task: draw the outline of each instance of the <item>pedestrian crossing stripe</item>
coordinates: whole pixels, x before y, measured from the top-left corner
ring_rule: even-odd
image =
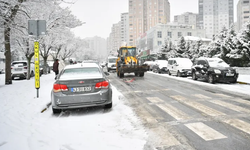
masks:
[[[190,101],[186,99],[186,98],[179,95],[176,96],[172,96],[170,97],[180,102],[181,103],[185,104],[194,108],[210,116],[218,116],[225,115],[225,114],[212,108],[208,107],[204,105],[194,101]]]
[[[176,108],[171,105],[164,103],[166,104],[156,104],[156,106],[157,106],[162,109],[162,110],[166,112],[177,120],[186,120],[191,118],[180,110]]]
[[[165,101],[157,97],[147,97],[148,100],[152,103],[163,103]]]
[[[194,94],[195,97],[202,99],[212,99],[210,97],[200,94]]]
[[[224,135],[208,126],[201,122],[195,122],[197,123],[193,123],[185,124],[186,128],[187,126],[188,128],[199,136],[206,141],[216,140],[220,139],[224,139],[228,137]]]
[[[221,97],[229,98],[233,98],[232,97],[224,94],[218,93],[214,94]]]
[[[245,104],[250,105],[250,101],[245,100],[241,99],[233,99],[233,101],[243,104]]]
[[[239,106],[228,103],[220,100],[211,100],[213,101],[209,101],[213,103],[227,108],[238,112],[250,113],[250,110],[247,109]]]
[[[249,134],[250,134],[250,124],[241,120],[237,119],[227,119],[229,120],[224,120],[224,122],[236,128]]]

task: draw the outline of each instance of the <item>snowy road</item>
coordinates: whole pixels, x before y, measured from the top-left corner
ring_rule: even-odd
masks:
[[[0,101],[1,105],[0,114],[0,150],[18,150],[22,149],[29,150],[45,150],[49,149],[68,150],[80,150],[84,149],[93,150],[105,149],[112,150],[143,150],[168,149],[190,149],[211,147],[212,145],[216,148],[230,148],[230,140],[237,144],[236,148],[246,149],[250,148],[248,144],[250,128],[249,116],[250,104],[241,98],[247,98],[250,86],[237,84],[230,85],[226,84],[217,84],[213,85],[203,82],[196,81],[186,78],[178,78],[149,72],[141,79],[130,77],[122,79],[117,78],[115,74],[110,75],[111,83],[114,85],[113,90],[113,110],[107,111],[100,107],[67,111],[58,115],[52,115],[52,111],[50,107],[42,113],[42,111],[50,101],[50,93],[54,80],[54,74],[43,75],[41,78],[41,87],[39,91],[39,98],[36,97],[36,90],[34,86],[34,79],[28,80],[14,80],[12,85],[4,86],[4,74],[0,74]],[[191,93],[189,89],[191,85],[195,85],[201,88],[198,94]],[[211,94],[211,89],[217,89],[220,91],[231,91],[229,95],[225,94]],[[174,92],[169,89],[158,89],[158,86],[164,86],[176,88]],[[207,134],[204,130],[196,130],[198,127],[204,127],[207,131],[211,131],[212,135]],[[221,147],[215,143],[219,141],[228,146]],[[177,97],[178,94],[188,94],[184,97]],[[238,126],[240,123],[246,125],[241,128]],[[204,86],[210,90],[204,92]],[[231,97],[236,94],[240,98]],[[191,101],[195,96],[197,101]],[[177,89],[184,86],[189,88]],[[222,113],[230,115],[217,115]],[[198,140],[199,145],[193,139]],[[212,98],[212,101],[205,99]],[[201,104],[210,104],[206,106]],[[245,145],[240,144],[242,141]],[[189,103],[186,102],[185,97]]]
[[[68,111],[58,116],[52,115],[52,110],[50,108],[42,113],[41,112],[50,101],[50,93],[54,80],[54,74],[44,75],[41,78],[41,87],[39,91],[39,98],[36,97],[36,92],[34,78],[30,80],[14,80],[12,85],[4,86],[4,74],[0,74],[0,101],[1,105],[0,114],[0,150],[51,150],[80,150],[84,149],[89,150],[97,150],[101,149],[114,150],[139,150],[143,148],[147,140],[147,135],[139,120],[135,115],[131,108],[125,105],[125,100],[122,95],[113,88],[113,109],[107,112],[101,107],[85,109],[78,111]]]
[[[250,140],[250,112],[249,85],[233,84],[210,84],[206,82],[197,81],[187,78],[182,78],[148,72],[143,78],[134,76],[133,74],[126,74],[124,78],[120,79],[116,77],[116,73],[110,76],[112,82],[125,97],[132,108],[141,119],[149,136],[150,144],[154,145],[157,149],[181,149],[185,150],[202,149],[250,149],[249,138]]]

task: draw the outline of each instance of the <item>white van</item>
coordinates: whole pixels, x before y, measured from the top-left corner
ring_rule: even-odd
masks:
[[[169,72],[169,75],[175,75],[180,77],[183,76],[191,76],[191,70],[192,64],[193,64],[191,60],[187,58],[170,58],[169,60],[168,58],[168,63],[167,67]]]
[[[109,72],[111,70],[116,70],[116,63],[117,57],[113,56],[109,56],[107,60],[107,71]]]

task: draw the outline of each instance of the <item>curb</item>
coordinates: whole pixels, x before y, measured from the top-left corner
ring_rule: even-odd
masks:
[[[239,81],[236,82],[240,84],[250,85],[250,83]]]

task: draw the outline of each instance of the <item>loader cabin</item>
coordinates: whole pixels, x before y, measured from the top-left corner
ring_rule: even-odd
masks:
[[[118,51],[118,55],[122,57],[125,56],[125,57],[128,56],[136,56],[136,47],[132,46],[124,46],[120,47],[120,49]]]

